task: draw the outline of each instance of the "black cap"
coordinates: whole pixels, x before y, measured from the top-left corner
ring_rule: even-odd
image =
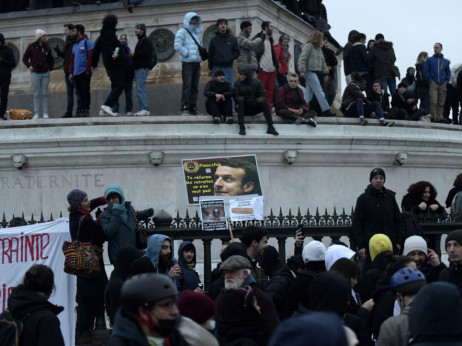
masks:
[[[370,173],[370,179],[369,181],[371,182],[373,178],[377,175],[382,175],[384,177],[384,181],[386,177],[385,174],[384,170],[381,168],[374,168]]]

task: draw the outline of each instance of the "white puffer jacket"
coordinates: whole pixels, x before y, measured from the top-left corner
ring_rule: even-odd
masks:
[[[187,29],[194,37],[199,44],[202,45],[202,41],[200,35],[202,31],[202,24],[200,16],[193,12],[188,12],[184,17],[183,23],[184,27],[177,32],[175,38],[174,44],[174,48],[180,55],[180,61],[184,62],[193,63],[200,63],[202,60],[200,56],[198,48],[191,36],[186,30]],[[197,17],[196,25],[191,25],[190,22],[193,17]]]

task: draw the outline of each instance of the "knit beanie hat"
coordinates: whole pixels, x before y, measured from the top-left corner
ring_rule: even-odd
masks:
[[[87,197],[87,195],[84,191],[77,189],[75,189],[70,192],[69,192],[67,196],[67,200],[70,206],[74,208],[78,208],[85,197]]]
[[[35,36],[36,40],[40,39],[42,36],[46,35],[46,32],[40,29],[37,29],[35,32]]]
[[[403,254],[403,255],[407,256],[410,253],[414,251],[420,251],[424,253],[426,256],[427,252],[427,244],[425,240],[420,236],[415,235],[407,238],[404,243]]]
[[[303,248],[302,255],[303,259],[305,263],[309,262],[318,261],[324,261],[325,259],[326,248],[323,243],[319,241],[314,240],[310,242]]]
[[[141,30],[145,33],[146,33],[146,27],[144,23],[140,23],[138,24],[137,24],[135,28],[137,28]]]
[[[370,173],[370,179],[369,181],[371,182],[373,178],[377,175],[381,175],[384,177],[384,181],[386,177],[385,178],[385,173],[383,169],[381,168],[374,168]]]
[[[378,255],[385,252],[393,252],[393,246],[389,238],[389,237],[384,234],[375,234],[374,236],[370,238],[369,243],[369,251],[371,256],[371,260],[373,261],[377,255]]]
[[[216,307],[214,301],[204,293],[197,292],[190,290],[184,290],[180,295],[177,302],[179,311],[181,315],[188,317],[195,321],[196,323],[201,324],[205,322],[214,316],[216,312]]]
[[[462,229],[457,229],[459,230],[455,230],[450,233],[449,234],[446,239],[445,242],[446,247],[447,245],[447,244],[450,240],[454,240],[458,242],[462,245]]]
[[[259,265],[266,271],[271,270],[279,261],[279,256],[278,252],[274,246],[268,245],[263,251],[262,255],[258,260]]]

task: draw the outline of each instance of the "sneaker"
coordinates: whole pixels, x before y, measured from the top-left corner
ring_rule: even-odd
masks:
[[[246,135],[246,131],[244,126],[241,126],[240,128],[239,135]]]
[[[305,124],[309,125],[313,127],[316,127],[317,125],[316,121],[314,119],[310,118],[309,118],[305,120]]]
[[[71,112],[67,112],[60,118],[72,118],[73,117]]]
[[[137,112],[134,114],[137,116],[150,116],[150,112],[147,110],[141,110]]]
[[[101,117],[107,116],[106,115],[106,113],[102,110],[100,110],[98,115]]]
[[[96,1],[96,5],[101,5],[101,1],[97,0],[99,1]]]
[[[394,126],[395,122],[393,121],[388,122],[384,120],[380,120],[380,122],[381,126],[390,127]]]
[[[368,123],[369,122],[365,119],[364,118],[360,118],[360,125],[362,126],[366,126]]]
[[[182,107],[181,111],[182,115],[189,115],[189,109],[186,107]]]
[[[233,124],[234,122],[234,121],[233,117],[229,116],[231,117],[226,118],[226,124]]]
[[[34,114],[33,118],[31,119],[38,119],[39,118],[39,114]]]
[[[189,115],[191,115],[195,116],[199,114],[199,113],[197,109],[193,109],[189,110]]]
[[[370,118],[377,118],[377,116],[375,112],[373,112],[370,114]]]
[[[112,116],[116,116],[116,114],[112,111],[111,107],[107,106],[108,105],[103,105],[102,104],[101,109],[104,113]]]
[[[127,111],[126,116],[133,116],[133,113],[132,112],[128,112]]]
[[[267,130],[267,134],[271,134],[276,136],[280,135],[279,134],[276,130],[273,125],[269,125]]]
[[[295,121],[294,123],[297,125],[299,125],[305,122],[305,119],[301,117],[298,117]]]
[[[50,116],[46,113],[44,113],[43,116],[44,119],[48,119],[49,117]]]
[[[220,124],[220,118],[216,116],[214,117],[213,118],[213,123],[216,124]]]
[[[321,113],[323,114],[320,115],[324,116],[328,116],[331,117],[331,116],[333,117],[337,115],[335,113],[331,113],[330,110],[327,110]]]

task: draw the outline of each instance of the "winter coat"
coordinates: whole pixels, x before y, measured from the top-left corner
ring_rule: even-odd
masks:
[[[262,104],[266,102],[267,95],[264,86],[260,80],[256,78],[252,78],[253,71],[252,66],[247,64],[248,65],[242,65],[239,69],[246,73],[247,77],[244,81],[237,80],[234,86],[235,100],[237,103],[242,102],[254,102]]]
[[[278,69],[280,74],[286,74],[290,71],[288,65],[291,58],[291,57],[290,53],[287,53],[287,61],[284,57],[284,49],[283,44],[279,43],[275,45],[274,44],[275,55],[276,53],[276,58],[279,64],[279,68]],[[288,49],[288,48],[289,47],[285,48]]]
[[[189,241],[185,241],[180,244],[178,251],[178,264],[180,267],[182,272],[180,277],[175,278],[175,283],[177,287],[179,295],[185,290],[195,290],[201,282],[198,273],[194,269],[195,264],[197,263],[196,256],[196,249],[193,243]],[[193,268],[189,268],[188,264],[184,258],[183,253],[184,247],[191,244],[194,249]]]
[[[311,44],[312,43],[308,43],[304,45],[304,46],[300,55],[299,59],[297,63],[299,73],[312,72],[321,72],[326,75],[330,74],[324,59],[323,53],[320,47],[316,47]]]
[[[369,239],[375,234],[384,234],[388,236],[394,246],[403,242],[404,225],[400,211],[395,198],[396,193],[383,187],[381,191],[376,189],[369,184],[364,193],[358,197],[353,217],[352,226],[352,235],[357,249],[368,248]]]
[[[381,278],[376,282],[374,291],[372,297],[375,303],[371,313],[370,325],[372,334],[375,339],[379,336],[380,328],[384,321],[393,316],[395,301],[396,303],[396,296],[391,292],[390,287],[390,278],[386,274],[382,274]]]
[[[304,98],[303,91],[298,87],[294,88],[290,88],[288,84],[284,85],[277,90],[276,97],[275,108],[277,112],[281,110],[290,108],[295,109],[302,109],[308,111],[309,108]]]
[[[356,81],[351,81],[345,89],[342,98],[341,108],[343,112],[343,110],[347,110],[354,101],[358,99],[362,99],[365,104],[370,103],[366,96],[362,93],[362,89]]]
[[[369,54],[369,66],[373,67],[374,71],[374,77],[376,78],[384,76],[394,76],[394,74],[391,67],[394,66],[396,59],[393,47],[393,43],[382,39],[378,39],[375,43]]]
[[[250,64],[253,71],[256,71],[258,68],[257,54],[262,48],[263,44],[263,40],[260,36],[252,39],[250,39],[248,35],[245,35],[242,31],[237,38],[240,51],[240,55],[237,60],[237,68],[240,69],[245,64]]]
[[[453,283],[459,290],[461,298],[462,296],[462,268],[459,264],[450,263],[450,267],[443,270],[442,270],[439,276],[439,281],[449,282]]]
[[[440,266],[434,267],[428,262],[430,261],[425,261],[420,268],[418,268],[424,275],[428,283],[436,281],[438,281],[440,273],[445,269],[448,267],[442,262],[440,262]]]
[[[423,61],[417,61],[415,65],[416,67],[416,87],[420,87],[429,88],[429,84],[427,79],[426,78],[424,73],[425,61],[421,60]]]
[[[408,114],[411,114],[418,110],[413,110],[412,107],[417,105],[417,100],[415,96],[407,92],[407,90],[403,95],[399,94],[398,90],[398,88],[392,96],[391,104],[393,108],[398,108],[405,109]],[[414,102],[410,104],[406,101],[411,98],[414,99]]]
[[[128,56],[122,46],[116,35],[116,27],[111,27],[104,26],[100,31],[100,35],[96,41],[92,56],[92,67],[98,67],[99,57],[102,53],[103,62],[106,70],[115,70],[123,71],[128,64]],[[115,60],[112,56],[118,46],[119,50],[119,55]]]
[[[137,37],[138,41],[135,47],[133,58],[133,62],[132,66],[134,70],[143,68],[147,68],[149,69],[152,58],[155,53],[152,41],[144,34]]]
[[[13,317],[23,320],[23,329],[20,346],[64,346],[64,341],[60,326],[60,322],[57,316],[65,308],[50,303],[44,294],[25,287],[22,284],[13,289],[8,298],[8,310],[12,313]]]
[[[111,193],[117,193],[121,198],[120,204],[114,204],[103,211],[100,217],[100,223],[103,230],[108,239],[108,252],[110,261],[113,266],[116,262],[117,253],[121,247],[130,246],[136,247],[136,234],[137,228],[135,219],[133,213],[139,221],[147,219],[149,216],[146,210],[142,211],[135,211],[130,202],[126,201],[121,187],[117,185],[109,185],[105,191],[105,196],[106,200]]]
[[[382,253],[376,256],[372,262],[370,267],[363,273],[357,288],[360,295],[363,300],[366,301],[372,298],[375,291],[377,282],[381,279],[384,274],[387,264],[388,266],[389,259]]]
[[[202,31],[202,22],[200,16],[193,12],[189,12],[184,16],[183,23],[183,27],[176,33],[174,43],[174,48],[180,55],[180,61],[188,63],[198,63],[202,62],[198,47],[191,36],[190,33],[192,34],[199,45],[202,45],[202,41],[200,35]],[[191,25],[190,22],[193,17],[197,17],[196,25]]]
[[[454,196],[453,202],[451,206],[451,211],[452,213],[460,216],[462,213],[462,191],[461,191]]]
[[[63,58],[63,69],[66,74],[68,74],[69,69],[69,65],[72,53],[72,50],[74,45],[77,39],[73,36],[68,36],[67,35],[66,40],[64,47],[62,51],[60,50],[56,51],[57,55],[62,58]]]
[[[290,317],[294,312],[298,310],[299,306],[301,305],[308,308],[309,304],[309,290],[311,283],[313,279],[317,273],[313,271],[308,270],[298,274],[293,280],[289,288],[288,295],[288,313]]]
[[[127,317],[120,308],[116,314],[114,327],[112,331],[110,341],[106,344],[109,346],[148,346],[150,345],[146,337],[134,319]],[[177,321],[177,328],[167,336],[169,343],[168,345],[177,346],[189,346],[189,345],[177,329],[181,318],[180,316]]]
[[[407,193],[402,200],[401,206],[403,211],[411,212],[415,214],[419,218],[425,217],[427,215],[435,217],[437,213],[439,217],[443,217],[447,214],[444,207],[440,205],[438,201],[434,198],[430,198],[427,202],[420,198],[417,200],[413,199]],[[429,206],[434,204],[438,204],[438,208],[435,212],[429,211],[428,206]],[[420,202],[425,202],[427,205],[427,209],[422,211],[419,206]]]
[[[409,316],[409,327],[413,341],[412,345],[421,346],[453,346],[462,344],[462,308],[461,301],[454,286],[443,282],[434,282],[427,285],[420,289],[413,301],[412,307]]]
[[[15,65],[15,60],[14,55],[11,48],[4,42],[2,42],[2,46],[0,48],[0,56],[3,60],[0,64],[0,78],[10,78],[11,76],[11,72]]]
[[[380,331],[379,337],[376,343],[376,346],[408,346],[409,342],[410,335],[409,330],[409,317],[408,317],[411,307],[412,306],[406,306],[402,311],[400,315],[391,317],[386,320],[381,326]]]
[[[385,112],[389,112],[390,111],[389,94],[383,90],[382,89],[380,94],[376,93],[375,91],[371,89],[368,94],[367,98],[370,102],[374,102],[375,101],[379,102]]]
[[[215,95],[218,94],[223,94],[227,99],[233,97],[234,91],[230,83],[226,81],[222,83],[215,79],[208,82],[207,83],[204,90],[204,95],[206,98],[213,99],[215,102]]]
[[[179,321],[178,326],[178,330],[181,335],[187,343],[193,346],[220,346],[217,340],[210,331],[201,326],[191,319],[182,315]]]
[[[349,61],[350,70],[353,72],[369,72],[369,67],[368,54],[365,45],[359,42],[355,42],[349,51],[348,57]]]
[[[451,71],[449,66],[450,62],[444,58],[443,54],[439,53],[441,54],[436,54],[426,60],[424,67],[424,74],[428,82],[430,83],[433,81],[440,85],[450,82]]]
[[[288,304],[288,294],[290,286],[294,278],[287,264],[280,264],[279,262],[277,266],[270,271],[268,275],[270,279],[264,289],[265,293],[272,299],[278,315],[280,321],[289,317]]]
[[[416,80],[415,76],[407,73],[406,74],[405,78],[402,79],[401,82],[406,84],[407,86],[407,92],[414,94],[416,93]]]
[[[336,69],[334,68],[338,65],[338,61],[335,55],[334,51],[329,48],[323,46],[322,49],[323,54],[327,67],[329,71],[329,76],[333,78],[336,74]]]
[[[77,40],[73,47],[71,58],[69,65],[69,69],[68,73],[75,76],[80,75],[86,72],[91,74],[91,69],[92,55],[94,47],[94,43],[89,39],[88,39],[87,35],[83,35],[80,39]]]
[[[164,235],[159,234],[155,234],[148,237],[148,243],[147,248],[145,253],[145,257],[149,258],[153,262],[155,266],[156,272],[160,274],[164,274],[168,275],[168,272],[171,266],[173,266],[177,261],[173,261],[170,263],[168,268],[162,268],[166,270],[162,272],[159,266],[159,258],[160,252],[162,245],[165,240],[169,240],[171,245],[173,244],[172,240],[168,237]]]
[[[115,321],[115,317],[117,310],[120,306],[120,290],[124,282],[129,276],[131,271],[130,267],[133,262],[140,257],[144,256],[144,252],[133,247],[132,246],[121,248],[117,255],[117,260],[106,287],[104,294],[105,305],[107,314],[110,320],[111,325],[114,325]]]
[[[233,66],[233,61],[237,59],[240,55],[240,51],[238,43],[236,38],[232,35],[230,30],[229,29],[223,34],[218,31],[216,32],[214,37],[211,40],[209,46],[208,55],[209,69],[211,70],[215,67],[224,67],[224,68]]]
[[[43,73],[51,71],[53,69],[54,61],[52,54],[50,46],[45,42],[41,47],[36,40],[28,46],[23,56],[22,61],[28,69],[31,65],[33,68],[32,72],[39,73]]]

